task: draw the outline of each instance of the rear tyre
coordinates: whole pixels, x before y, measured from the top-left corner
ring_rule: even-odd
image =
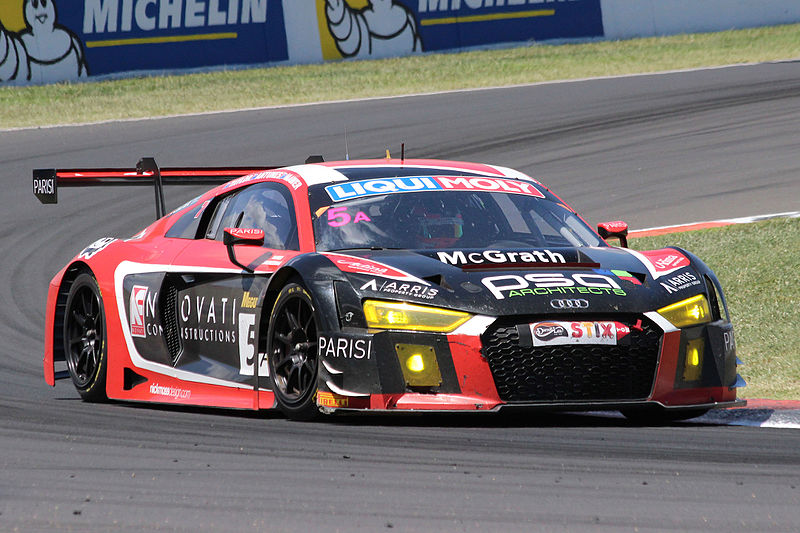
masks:
[[[628,409],[624,409],[620,411],[627,419],[637,424],[644,425],[657,425],[686,420],[698,417],[707,413],[710,409],[702,408],[670,409],[666,409],[659,407],[646,407],[648,408]]]
[[[100,290],[94,277],[84,272],[78,276],[72,285],[67,299],[63,333],[64,343],[64,351],[69,373],[73,382],[81,397],[87,401],[102,401],[107,399],[105,388],[106,383],[107,355],[106,320]]]
[[[280,291],[272,311],[268,329],[267,346],[269,377],[278,407],[287,417],[297,420],[310,420],[320,414],[316,402],[318,367],[317,344],[317,323],[314,313],[314,306],[310,295],[300,283],[289,283]]]

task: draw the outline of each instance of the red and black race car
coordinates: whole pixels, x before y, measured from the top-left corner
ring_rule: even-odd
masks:
[[[742,405],[735,392],[744,382],[737,374],[734,335],[722,289],[714,273],[694,255],[677,247],[639,253],[627,248],[625,223],[601,224],[596,232],[543,184],[515,170],[492,165],[433,160],[318,161],[284,168],[242,169],[161,169],[148,157],[134,169],[34,170],[33,190],[42,203],[56,203],[59,187],[141,183],[155,188],[158,221],[129,238],[103,238],[87,246],[50,283],[46,314],[44,372],[47,383],[69,376],[84,400],[108,399],[250,409],[279,409],[296,420],[339,411],[492,411],[512,407],[570,410],[619,410],[628,416],[652,421],[694,417],[712,408]],[[165,216],[162,188],[167,184],[221,184]],[[622,247],[609,247],[604,238],[618,238]]]

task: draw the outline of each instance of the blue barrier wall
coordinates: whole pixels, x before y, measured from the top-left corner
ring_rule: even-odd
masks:
[[[374,58],[518,42],[601,37],[612,38],[716,30],[800,21],[800,3],[796,0],[759,0],[759,10],[752,10],[752,0],[0,0],[0,85],[42,83],[107,76],[283,63],[306,63],[347,58]]]
[[[603,36],[600,0],[579,0],[555,2],[519,3],[521,5],[497,5],[493,2],[470,2],[478,7],[470,7],[468,2],[423,1],[415,6],[415,14],[419,23],[421,39],[425,50],[432,51],[487,45],[506,42],[538,41],[557,39],[566,39]],[[459,8],[452,9],[453,4],[461,4]]]
[[[83,42],[90,75],[101,75],[124,71],[144,71],[181,69],[230,64],[250,64],[283,61],[288,59],[282,0],[172,0],[85,0],[83,9],[65,10],[59,13],[59,22],[69,28],[74,28]]]
[[[298,4],[292,4],[292,11],[304,11],[290,18],[291,35],[302,34],[305,38],[293,48],[292,59],[300,61],[337,59],[344,57],[383,57],[425,51],[441,51],[491,45],[501,43],[596,37],[603,35],[600,0],[494,0],[318,0],[305,9]],[[308,32],[310,28],[292,20],[306,21],[316,18],[318,22],[318,40]]]
[[[381,57],[425,51],[446,50],[508,42],[603,36],[600,0],[1,0],[0,5],[0,84],[44,83],[104,76],[287,62],[304,63],[351,57]]]

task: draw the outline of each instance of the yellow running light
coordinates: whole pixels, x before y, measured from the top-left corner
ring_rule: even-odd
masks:
[[[687,342],[684,367],[683,376],[683,381],[696,381],[700,379],[702,369],[704,349],[704,342],[703,338],[699,338]]]
[[[411,371],[417,373],[424,371],[425,367],[424,360],[421,354],[413,354],[407,359],[406,363],[406,367]]]
[[[395,348],[401,367],[404,379],[409,387],[437,387],[442,384],[442,379],[436,355],[435,350],[432,346],[424,345],[416,345],[397,343]]]
[[[706,323],[712,320],[709,304],[704,295],[700,294],[662,308],[657,311],[657,312],[678,328]]]
[[[372,328],[409,330],[447,333],[452,331],[471,318],[471,314],[465,312],[425,306],[400,302],[394,302],[371,300],[366,300],[363,305],[365,315],[368,327]]]

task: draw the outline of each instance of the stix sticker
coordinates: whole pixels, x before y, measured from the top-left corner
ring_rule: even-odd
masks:
[[[619,341],[630,333],[629,327],[618,322],[606,321],[550,321],[530,324],[530,329],[532,334],[534,346],[570,345],[575,344],[602,345],[617,345]]]

